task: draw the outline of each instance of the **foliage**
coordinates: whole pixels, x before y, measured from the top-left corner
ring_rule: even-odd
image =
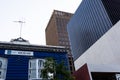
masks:
[[[62,62],[59,64],[57,64],[53,58],[47,58],[44,60],[46,60],[44,64],[44,69],[41,70],[42,78],[46,80],[50,79],[51,80],[61,80],[61,79],[58,78],[61,77],[62,77],[62,80],[69,80],[74,80],[73,75],[72,77],[69,71],[68,71],[64,65],[64,62]],[[53,74],[52,78],[47,74],[49,73]]]
[[[52,58],[46,58],[45,61],[44,65],[44,69],[41,70],[41,75],[43,79],[49,79],[50,78],[49,73],[54,73],[55,70],[54,69],[55,62],[54,61]]]

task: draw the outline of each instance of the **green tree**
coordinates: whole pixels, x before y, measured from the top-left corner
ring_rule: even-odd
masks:
[[[61,79],[58,78],[62,77],[62,80],[71,80],[75,80],[74,77],[70,74],[70,70],[69,72],[65,66],[64,67],[64,62],[62,62],[58,64],[57,64],[53,58],[48,58],[44,59],[46,60],[44,64],[44,69],[41,70],[42,78],[46,80],[50,79],[51,80],[61,80]],[[47,74],[49,73],[53,74],[53,76],[51,79],[50,76]]]
[[[41,77],[45,80],[47,80],[51,78],[51,76],[49,76],[49,72],[50,73],[54,75],[55,71],[55,63],[53,59],[51,58],[46,58],[45,60],[44,67],[41,71]]]

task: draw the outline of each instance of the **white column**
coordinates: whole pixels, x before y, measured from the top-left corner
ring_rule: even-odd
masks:
[[[38,59],[36,59],[36,77],[38,80]]]

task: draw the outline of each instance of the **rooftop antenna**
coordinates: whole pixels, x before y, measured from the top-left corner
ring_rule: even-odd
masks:
[[[18,20],[20,21],[13,21],[20,24],[20,35],[19,35],[21,39],[22,27],[23,23],[24,23],[26,22],[22,21]]]

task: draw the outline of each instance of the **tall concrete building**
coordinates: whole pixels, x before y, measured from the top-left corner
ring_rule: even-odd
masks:
[[[46,43],[47,45],[62,46],[66,46],[64,47],[68,48],[69,53],[68,51],[69,61],[71,73],[73,73],[74,69],[73,59],[71,53],[69,40],[67,30],[67,24],[70,19],[71,18],[73,14],[71,13],[60,11],[54,10],[52,15],[47,26],[45,31],[46,33]]]
[[[120,18],[120,0],[82,0],[81,4],[80,5],[73,16],[68,24],[67,28],[68,30],[70,40],[72,48],[72,52],[74,60],[76,60],[89,48],[102,36],[117,22]]]

